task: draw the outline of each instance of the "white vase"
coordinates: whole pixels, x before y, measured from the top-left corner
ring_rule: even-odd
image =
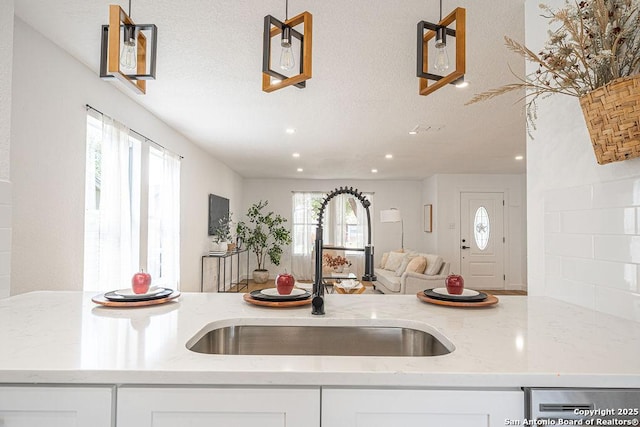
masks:
[[[258,284],[262,284],[267,282],[269,278],[269,274],[268,270],[254,270],[253,273],[253,278],[254,282]]]

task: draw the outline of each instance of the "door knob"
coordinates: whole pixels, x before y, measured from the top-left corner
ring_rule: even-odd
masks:
[[[461,249],[468,249],[471,247],[467,246],[463,245],[462,247],[461,245]]]

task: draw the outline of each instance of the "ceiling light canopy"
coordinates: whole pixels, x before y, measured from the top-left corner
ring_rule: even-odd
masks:
[[[436,24],[421,20],[417,25],[417,76],[420,82],[419,95],[427,95],[432,92],[447,84],[456,84],[464,82],[466,39],[466,9],[458,7],[443,19],[442,14],[442,0],[440,0],[440,21]],[[447,48],[447,42],[450,38],[455,40],[455,67],[452,71]],[[431,39],[435,39],[433,64],[433,68],[438,74],[429,72],[429,43]],[[455,29],[450,28],[455,22]],[[430,81],[436,82],[430,85]]]
[[[152,80],[156,79],[157,27],[153,24],[135,24],[131,18],[131,0],[129,0],[129,14],[125,13],[119,5],[109,5],[109,25],[102,25],[101,42],[100,75],[101,79],[112,79],[116,78],[140,94],[146,94],[146,80]]]
[[[306,85],[305,81],[312,77],[312,15],[308,12],[304,12],[288,20],[288,0],[285,0],[285,21],[282,22],[270,15],[265,16],[264,21],[263,50],[262,89],[266,92],[270,92],[292,85],[303,89]],[[296,66],[296,54],[299,58],[299,73],[288,77],[288,76],[272,69],[271,64],[272,46],[272,38],[281,34],[280,41],[281,52],[279,56],[280,60],[278,68],[283,72],[294,70]],[[293,39],[297,39],[299,43],[299,52],[294,52],[296,45]],[[293,28],[302,25],[304,29],[302,34]]]

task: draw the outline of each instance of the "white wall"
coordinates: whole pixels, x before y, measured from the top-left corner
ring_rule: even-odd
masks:
[[[12,80],[13,46],[13,26],[14,4],[13,0],[3,0],[0,4],[0,299],[9,296],[10,292],[11,229],[11,204],[10,161],[10,155]]]
[[[640,270],[640,158],[601,166],[596,163],[583,116],[577,98],[555,95],[539,103],[537,127],[533,140],[528,141],[527,154],[528,176],[527,180],[528,214],[529,290],[531,295],[546,295],[635,321],[640,321],[640,289],[638,285]],[[537,2],[530,0],[526,3],[527,45],[534,50],[546,38],[547,22],[540,18]],[[553,0],[549,6],[558,7],[564,4],[562,0]]]
[[[200,258],[208,249],[207,225],[209,192],[230,198],[232,210],[239,209],[242,192],[242,181],[239,175],[206,153],[144,109],[123,93],[113,83],[100,80],[96,70],[88,69],[16,17],[15,23],[14,44],[12,123],[12,150],[11,154],[14,210],[11,295],[36,290],[82,290],[83,270],[84,179],[86,127],[85,104],[89,104],[182,156],[181,193],[181,290],[194,291],[200,289]],[[153,91],[153,82],[149,82],[148,89]]]
[[[422,197],[423,205],[432,204],[432,232],[423,232],[422,236],[424,249],[428,253],[438,253],[438,245],[437,238],[438,234],[437,230],[438,222],[440,216],[437,214],[437,210],[440,204],[438,202],[438,175],[433,175],[423,181]]]
[[[438,253],[447,261],[451,262],[451,272],[460,272],[460,192],[504,192],[506,205],[505,214],[505,235],[509,249],[505,252],[506,277],[506,287],[512,289],[524,289],[526,282],[526,222],[525,175],[497,175],[439,174],[423,180],[423,204],[433,204],[433,233],[424,233],[424,245],[432,252]]]
[[[292,191],[330,191],[336,188],[347,186],[356,188],[362,192],[375,192],[371,211],[373,230],[374,258],[377,265],[383,252],[398,249],[401,241],[401,224],[390,223],[380,224],[379,211],[393,207],[400,209],[404,224],[404,249],[419,250],[425,249],[421,240],[422,206],[420,195],[422,186],[421,181],[369,181],[347,180],[308,180],[246,179],[244,183],[243,211],[235,214],[235,218],[242,218],[250,205],[261,200],[269,200],[269,209],[287,218],[290,224],[292,211]],[[284,255],[280,267],[267,266],[272,277],[279,272],[285,269],[291,271],[290,251],[288,249]],[[255,268],[255,255],[251,260],[251,271]]]

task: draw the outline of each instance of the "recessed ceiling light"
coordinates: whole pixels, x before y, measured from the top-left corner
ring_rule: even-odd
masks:
[[[515,156],[515,160],[523,160],[524,156],[520,155],[516,155],[518,156]]]
[[[373,168],[372,170],[371,168],[371,173],[378,173],[378,169]]]
[[[301,157],[300,156],[300,153],[294,153],[293,152],[292,157],[297,158]]]
[[[303,172],[303,168],[297,168],[297,172]]]
[[[417,124],[414,128],[409,131],[410,136],[411,135],[415,135],[419,133],[418,132],[420,126],[418,125]]]
[[[387,159],[392,159],[393,157],[393,155],[391,154],[386,154],[385,157]]]
[[[287,128],[285,132],[290,135],[295,133],[297,131],[293,128]]]
[[[469,82],[465,80],[464,80],[460,82],[455,84],[456,88],[465,88],[469,86]]]

